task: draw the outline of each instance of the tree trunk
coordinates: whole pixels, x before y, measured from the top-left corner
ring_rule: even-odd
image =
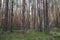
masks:
[[[26,22],[25,20],[26,24],[26,28],[29,29],[30,29],[30,7],[29,0],[26,0],[26,8],[27,6],[26,11]]]
[[[33,23],[32,23],[34,30],[36,26],[35,27],[36,19],[35,20],[36,16],[36,0],[33,0],[33,4],[32,11],[32,19]]]
[[[25,4],[26,6],[25,0],[22,0],[22,30],[25,30]]]
[[[5,19],[4,24],[3,31],[8,31],[8,0],[5,0]]]
[[[38,31],[42,32],[42,16],[40,15],[42,15],[41,11],[40,7],[41,9],[40,3],[41,5],[41,0],[37,0],[38,5],[37,3],[38,11],[38,20],[39,18],[38,25]]]
[[[13,22],[13,0],[11,2],[11,17],[10,15],[11,19],[10,18],[11,22],[10,20],[11,23],[10,31],[12,32]]]
[[[0,1],[0,10],[1,8],[1,0]]]
[[[48,0],[43,0],[43,3],[44,7],[43,5],[44,11],[44,32],[48,33],[50,31],[48,30],[49,28],[48,16]]]
[[[58,10],[59,12],[58,8],[58,4],[56,0],[54,0],[55,7],[56,17],[56,21],[55,26],[58,27],[58,15],[59,13]]]

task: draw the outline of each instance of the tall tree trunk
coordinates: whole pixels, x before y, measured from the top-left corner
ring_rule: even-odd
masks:
[[[1,2],[3,1],[0,0],[0,10],[1,8]]]
[[[26,8],[27,6],[26,13],[26,22],[25,20],[26,24],[27,29],[30,29],[30,7],[29,0],[26,0]]]
[[[20,1],[20,30],[21,28],[21,0]]]
[[[22,0],[20,0],[21,3],[20,8],[20,15],[21,13],[20,17],[21,23],[20,21],[21,25],[21,30],[22,28]]]
[[[11,19],[10,18],[11,21],[11,25],[10,30],[12,33],[13,21],[13,0],[11,2],[11,17],[10,15]]]
[[[22,30],[25,30],[25,4],[26,6],[25,0],[22,0]]]
[[[2,0],[0,0],[0,16],[1,18],[1,10],[2,2],[1,4]],[[1,20],[2,19],[0,19],[0,20]]]
[[[58,4],[56,0],[54,0],[55,7],[56,17],[56,21],[55,26],[58,27]]]
[[[43,0],[44,4],[43,3],[44,7],[43,5],[44,11],[44,32],[48,33],[50,31],[48,30],[49,28],[48,16],[48,0]]]
[[[35,20],[36,16],[36,0],[33,0],[33,4],[32,13],[33,18],[32,16],[33,26],[34,30],[36,26],[35,27],[36,19]]]
[[[41,9],[40,3],[41,5],[41,0],[37,0],[38,5],[37,3],[38,11],[38,20],[39,18],[38,27],[38,31],[42,32],[42,16],[40,15],[42,15],[41,11],[40,7]]]
[[[4,24],[3,31],[8,31],[8,0],[5,0],[5,19]]]
[[[58,25],[58,5],[56,0],[53,0],[53,9],[54,19],[54,23],[55,25],[53,26],[57,27]]]
[[[0,0],[0,24],[1,22],[1,16],[2,10],[1,12],[2,6],[1,8],[2,4],[1,2],[3,1]],[[1,27],[1,23],[0,25]]]

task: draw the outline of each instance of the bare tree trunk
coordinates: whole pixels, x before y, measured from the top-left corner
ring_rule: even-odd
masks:
[[[33,25],[32,23],[34,30],[36,26],[35,27],[36,19],[35,20],[36,16],[36,0],[33,0],[33,4],[32,11],[32,17]]]
[[[54,19],[54,23],[55,25],[53,26],[58,27],[58,14],[59,14],[58,10],[59,12],[58,8],[58,4],[56,0],[53,0],[53,11]]]
[[[59,12],[58,8],[58,4],[56,0],[54,1],[55,3],[54,2],[55,6],[56,17],[56,21],[55,26],[58,27],[58,14],[59,14],[58,10]]]
[[[26,6],[25,0],[22,0],[22,30],[25,30],[25,4]]]
[[[10,18],[11,22],[10,20],[11,24],[10,30],[12,33],[13,21],[13,0],[11,2],[11,20]]]
[[[37,3],[38,11],[38,20],[39,18],[38,25],[38,31],[42,32],[42,16],[40,15],[42,15],[41,11],[40,7],[41,9],[40,3],[41,5],[41,0],[37,0],[38,5]]]
[[[20,9],[20,21],[21,27],[20,27],[22,30],[22,0],[19,1],[21,2]]]
[[[2,7],[1,8],[2,4],[1,2],[3,1],[0,0],[0,27],[1,25],[1,17],[2,9],[1,11]]]
[[[26,9],[27,7],[26,12],[26,22],[25,20],[26,24],[26,28],[29,29],[30,29],[30,7],[29,0],[26,0]]]
[[[50,31],[48,30],[49,28],[48,16],[48,0],[44,0],[43,2],[44,2],[43,6],[44,5],[43,9],[44,7],[44,32],[48,33]]]
[[[2,3],[1,2],[3,1],[0,0],[0,16],[1,18],[1,9]],[[2,19],[0,19],[0,20],[1,20]]]
[[[20,1],[20,30],[21,28],[21,0]]]
[[[5,0],[5,19],[4,24],[3,31],[8,31],[8,0]]]
[[[1,8],[1,2],[3,1],[0,0],[0,10]]]

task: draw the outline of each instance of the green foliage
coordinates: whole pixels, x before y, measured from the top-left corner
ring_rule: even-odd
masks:
[[[53,27],[51,30],[50,35],[55,38],[57,37],[60,38],[60,28]]]
[[[31,29],[32,30],[25,31],[24,35],[23,33],[14,33],[4,34],[0,36],[0,39],[3,40],[46,40],[44,39],[48,38],[49,34],[48,36],[47,34],[42,32],[42,33],[39,32],[35,30]]]
[[[9,34],[4,34],[0,36],[0,39],[3,40],[18,40],[23,39],[23,35],[21,34],[16,33],[13,33]]]
[[[50,35],[45,33],[46,32],[38,32],[38,31],[33,29],[25,30],[26,31],[15,33],[17,32],[13,33],[8,33],[0,35],[0,39],[3,40],[45,40],[50,37],[52,38],[56,38],[59,39],[60,38],[60,34],[56,34],[58,33],[60,29],[58,28],[52,28],[51,33],[50,31]],[[15,26],[13,26],[13,30],[15,30],[15,27],[14,29]],[[58,31],[58,32],[57,33],[57,31]]]
[[[0,24],[0,33],[2,30],[2,26]]]
[[[30,30],[26,31],[25,35],[25,39],[28,40],[43,40],[47,38],[49,36],[47,34],[42,32],[42,33],[32,29],[33,30]]]

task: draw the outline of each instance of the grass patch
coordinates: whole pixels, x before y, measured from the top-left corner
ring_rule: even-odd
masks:
[[[23,33],[14,33],[4,34],[0,35],[0,39],[3,40],[46,40],[44,39],[48,38],[49,34],[48,36],[46,33],[35,31],[37,30],[27,30],[29,31],[25,31],[24,35]]]
[[[37,39],[41,40],[40,39],[42,40],[47,38],[49,36],[47,34],[43,32],[39,32],[35,30],[31,29],[33,30],[29,30],[25,32],[25,39],[28,40],[39,40]]]
[[[0,39],[3,40],[18,40],[23,39],[23,35],[20,33],[21,34],[17,33],[12,33],[10,34],[4,34],[0,36]]]
[[[50,31],[53,31],[49,34],[51,35],[44,33],[46,32],[39,32],[36,30],[32,29],[23,31],[24,32],[20,32],[16,33],[17,32],[13,33],[8,33],[0,35],[0,40],[46,40],[48,37],[57,38],[59,39],[60,37],[60,35],[55,34],[58,32],[59,32],[60,29],[54,28]],[[13,28],[15,29],[14,26]]]

